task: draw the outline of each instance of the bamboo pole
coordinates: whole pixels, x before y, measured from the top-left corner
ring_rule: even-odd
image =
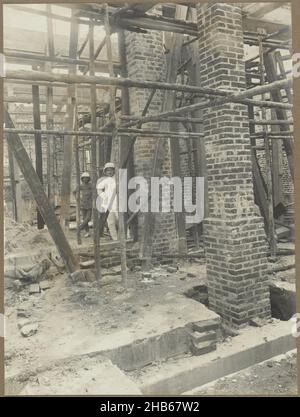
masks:
[[[70,84],[76,83],[97,84],[106,86],[127,87],[131,87],[157,89],[188,92],[193,93],[197,93],[209,96],[223,97],[227,99],[226,102],[217,103],[214,105],[224,104],[228,102],[238,102],[249,97],[263,94],[265,92],[269,92],[275,89],[284,88],[291,85],[292,81],[291,79],[282,80],[249,89],[234,95],[225,91],[202,87],[162,82],[133,80],[128,78],[97,76],[90,76],[74,74],[65,74],[49,73],[45,74],[45,72],[20,70],[16,71],[8,70],[6,72],[6,77],[10,79],[38,81],[58,82],[62,82]],[[291,104],[289,108],[292,108]]]
[[[98,282],[101,278],[100,250],[99,221],[99,214],[96,206],[97,192],[96,186],[97,182],[97,145],[96,140],[93,140],[91,146],[91,171],[93,191],[93,238],[94,246],[95,268],[95,276]],[[94,25],[91,20],[89,28],[89,59],[90,57],[89,72],[90,76],[94,75],[95,68],[94,57]],[[91,86],[90,90],[91,102],[91,127],[94,131],[97,128],[96,123],[96,103],[97,99],[96,94],[96,90]]]
[[[70,136],[101,137],[111,137],[116,134],[110,131],[109,131],[89,132],[85,131],[65,130],[58,130],[36,129],[18,129],[4,128],[4,132],[9,133],[17,133],[21,134],[32,135],[39,133],[43,135],[51,134],[59,136]],[[188,138],[193,138],[198,139],[204,138],[202,134],[186,132],[177,133],[169,131],[160,132],[156,130],[130,129],[121,128],[117,130],[122,136],[131,138],[133,136],[147,136],[152,135],[155,137],[168,136],[171,141],[173,137],[177,138],[179,137],[183,139]]]
[[[232,103],[253,104],[253,101],[246,97],[258,96],[276,89],[277,90],[286,86],[291,83],[286,80],[281,80],[268,84],[267,84],[243,91],[235,95],[231,95],[223,98],[206,101],[182,107],[179,108],[173,111],[162,112],[159,116],[164,118],[167,117],[180,115],[198,110],[204,109],[208,107],[213,107],[223,105],[228,103]],[[143,119],[139,121],[143,123],[152,121],[153,118],[157,118],[157,115],[143,117]],[[131,122],[125,125],[127,127],[135,126],[136,122]],[[289,104],[284,104],[289,108],[293,109],[293,106]],[[272,103],[269,107],[273,107]],[[265,103],[269,102],[263,101]]]

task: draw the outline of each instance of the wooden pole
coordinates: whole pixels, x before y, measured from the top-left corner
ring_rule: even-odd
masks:
[[[168,75],[167,81],[175,83],[177,78],[177,69],[179,66],[183,40],[183,35],[173,33],[171,36],[171,50],[167,57]],[[184,213],[183,212],[175,212],[175,219],[178,238],[178,249],[180,253],[187,253],[186,226]],[[180,156],[180,151],[179,138],[174,138],[173,140],[169,140],[172,175],[177,177],[181,177]],[[175,18],[185,20],[187,17],[187,7],[176,5],[175,14]],[[177,132],[178,130],[178,126],[177,122],[165,121],[160,127],[166,126],[170,131]],[[168,98],[169,103],[166,103],[166,109],[171,108],[175,109],[176,105],[176,95],[172,92],[172,97]],[[187,144],[189,144],[189,139],[187,139]]]
[[[277,119],[269,120],[259,120],[251,119],[249,120],[250,124],[257,125],[262,125],[260,126],[267,125],[292,125],[294,124],[293,120],[275,120]]]
[[[267,188],[268,210],[268,232],[270,248],[271,253],[271,257],[276,257],[276,250],[277,244],[275,234],[274,210],[273,203],[273,198],[272,175],[272,164],[270,144],[269,141],[267,127],[263,125],[264,139],[265,154],[266,170],[266,184]],[[264,52],[264,50],[262,43],[262,34],[259,38],[259,50],[260,60],[259,67],[261,79],[262,86],[265,82]],[[266,119],[266,112],[264,108],[262,111],[262,119]],[[262,98],[264,99],[264,94]]]
[[[121,204],[120,195],[119,169],[116,173],[116,185],[118,205],[118,235],[120,246],[121,266],[122,284],[126,290],[127,288],[127,271],[126,248],[125,220],[124,213],[120,209]],[[111,33],[109,19],[108,9],[108,5],[105,3],[104,27],[105,25],[106,40],[107,54],[109,74],[112,78],[114,76],[112,60],[112,54]],[[115,96],[116,90],[112,86],[110,94],[111,100],[111,104],[110,113],[111,119],[115,121],[115,126],[117,127],[116,115],[115,102]],[[119,167],[121,167],[122,149],[122,135],[117,135],[117,129],[115,130],[118,143],[118,147],[117,145],[118,153],[117,158]],[[124,202],[121,203],[124,205]]]
[[[81,216],[80,209],[80,183],[81,179],[80,170],[79,149],[79,143],[78,136],[74,136],[74,158],[75,162],[76,182],[76,213],[77,235],[77,241],[78,245],[81,245],[82,241],[81,242],[80,223],[80,214]],[[75,107],[75,127],[78,126],[78,121],[77,104]]]
[[[277,78],[276,64],[275,63],[272,54],[264,53],[263,57],[267,75],[268,76],[268,80],[272,82],[276,82]],[[287,139],[283,143],[287,157],[289,167],[292,179],[294,178],[294,171],[293,148],[294,148],[292,139]],[[276,113],[277,119],[282,120],[288,120],[287,113],[284,109],[277,108]],[[272,99],[277,101],[281,101],[281,93],[280,88],[270,91]],[[289,126],[281,123],[280,127],[281,133],[289,132]],[[284,88],[288,86],[284,86]]]
[[[13,153],[10,147],[8,147],[8,152],[9,168],[10,180],[11,188],[12,206],[13,216],[15,221],[18,221],[18,210],[21,209],[17,206],[16,191],[15,168],[14,159]]]
[[[31,134],[33,135],[37,133],[42,134],[52,134],[60,136],[58,137],[67,136],[78,136],[103,137],[110,137],[114,136],[114,133],[107,131],[107,132],[99,130],[99,132],[76,131],[74,130],[62,130],[32,129],[16,129],[4,128],[4,132],[9,133],[16,133],[29,135]],[[192,138],[199,139],[203,138],[203,134],[185,132],[177,133],[169,131],[164,131],[140,129],[129,129],[121,128],[117,130],[122,136],[131,138],[134,136],[147,136],[160,137],[165,136],[170,137],[170,141],[174,138]]]
[[[54,141],[55,139],[53,135],[47,135],[47,177],[48,197],[54,208],[55,189],[54,184]],[[53,87],[50,85],[47,86],[46,111],[46,128],[50,130],[54,128],[53,100]],[[55,56],[54,38],[52,17],[50,17],[51,13],[51,4],[46,5],[46,9],[48,13],[47,20],[48,54],[53,57]],[[51,64],[47,63],[45,69],[51,72]]]
[[[35,157],[36,171],[42,185],[43,183],[43,163],[42,146],[41,133],[35,133]],[[37,131],[41,129],[40,114],[39,91],[39,86],[33,85],[32,88],[33,110],[34,127]],[[37,229],[44,229],[44,221],[38,209],[37,211]]]
[[[119,161],[119,167],[123,168],[127,168],[128,182],[134,175],[134,148],[135,138],[134,136],[129,140],[122,140],[121,147],[120,156],[122,156],[122,161]],[[127,67],[126,47],[125,38],[125,34],[123,30],[120,30],[118,33],[119,58],[121,66],[121,76],[125,78],[128,76]],[[127,117],[130,113],[130,106],[129,89],[126,87],[122,88],[121,109],[122,116]],[[134,241],[138,241],[138,226],[137,219],[131,223],[130,231]],[[124,214],[124,219],[126,227],[126,234],[127,232],[127,228],[128,212]],[[128,200],[133,192],[133,190],[128,190]],[[125,160],[123,156],[123,155],[125,155]]]
[[[272,175],[273,197],[273,203],[275,208],[279,203],[285,204],[282,193],[282,182],[281,180],[282,170],[280,161],[282,153],[282,145],[281,141],[272,140],[271,144],[272,160]],[[280,132],[280,125],[272,125],[271,130],[273,133]],[[272,108],[271,113],[271,117],[276,118],[276,113]]]
[[[181,91],[189,93],[197,93],[209,96],[224,97],[225,102],[214,102],[210,103],[205,102],[205,106],[213,104],[214,105],[225,104],[229,102],[240,102],[244,104],[250,104],[248,97],[251,97],[291,85],[292,79],[281,80],[246,90],[234,95],[225,91],[202,87],[172,83],[152,81],[145,81],[126,79],[119,77],[91,76],[72,74],[68,74],[46,73],[38,71],[17,70],[19,71],[6,70],[6,77],[10,79],[55,82],[62,82],[70,84],[76,83],[77,84],[86,83],[86,84],[122,87],[131,87],[168,90],[175,91]],[[292,105],[279,102],[272,103],[271,101],[264,103],[269,106],[285,106],[285,108],[292,109]],[[176,115],[172,113],[170,116]],[[186,111],[192,111],[192,109]]]
[[[64,139],[64,152],[63,150],[64,160],[62,176],[61,199],[60,222],[62,227],[66,227],[66,223],[69,219],[70,211],[71,176],[72,172],[73,141],[72,137],[65,136]],[[76,91],[75,85],[70,85],[68,89],[67,115],[66,124],[68,129],[73,129],[74,124]],[[72,18],[70,32],[70,39],[69,50],[70,58],[76,58],[78,46],[78,23],[74,11],[72,11]],[[69,69],[70,76],[75,74],[76,70],[76,66],[72,65]]]
[[[98,177],[97,172],[97,147],[96,140],[93,140],[91,146],[91,172],[93,191],[93,236],[94,248],[95,266],[95,270],[96,280],[100,280],[101,278],[100,250],[100,245],[99,214],[96,206],[97,192],[96,186]],[[95,68],[94,63],[94,26],[92,22],[90,22],[89,31],[89,54],[90,62],[89,69],[90,77],[94,75]],[[97,127],[96,124],[96,104],[97,99],[96,94],[96,90],[92,87],[90,88],[91,102],[91,128],[95,131]]]
[[[32,165],[29,157],[25,149],[19,136],[15,132],[8,135],[7,143],[17,161],[21,171],[35,199],[41,214],[47,226],[49,232],[57,248],[57,249],[65,264],[67,271],[71,274],[79,270],[79,266],[78,261],[75,257],[69,244],[57,219],[54,211],[49,203],[49,202],[39,178]],[[7,126],[15,127],[7,111],[5,113],[5,121]]]
[[[174,117],[168,117],[164,119],[158,116],[156,120],[153,120],[153,122],[159,122],[163,121],[170,122],[191,123],[199,124],[203,124],[203,120],[200,118],[192,118],[187,116],[185,117],[176,116]],[[141,116],[127,115],[122,115],[119,119],[126,121],[140,121],[142,120]]]

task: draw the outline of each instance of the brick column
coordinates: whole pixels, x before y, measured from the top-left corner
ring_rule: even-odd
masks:
[[[125,36],[128,78],[139,80],[165,81],[166,73],[166,63],[163,43],[162,32],[158,31],[149,31],[145,34],[129,32],[125,31]],[[158,254],[174,252],[178,251],[178,240],[176,234],[175,218],[174,213],[157,213],[155,216],[155,227],[153,239],[153,255]],[[152,137],[141,137],[137,139],[134,148],[134,159],[135,175],[144,177],[150,180],[153,164],[155,147],[158,140]],[[130,108],[131,114],[141,115],[151,91],[150,89],[130,88]],[[171,165],[170,150],[168,141],[166,139],[165,144],[161,176],[171,177]],[[157,90],[153,98],[147,114],[157,114],[161,112],[163,96],[163,91]],[[144,223],[144,215],[139,215],[138,223],[139,227],[139,237],[141,237]],[[158,129],[159,125],[156,123],[143,124],[143,128]]]
[[[237,103],[207,108],[204,112],[204,128],[207,166],[209,205],[209,216],[204,223],[204,237],[207,266],[209,301],[210,308],[218,312],[231,327],[238,328],[246,324],[253,317],[270,317],[270,303],[267,276],[266,240],[262,218],[255,215],[249,133],[249,124],[247,107]],[[197,19],[200,37],[199,41],[200,81],[202,86],[225,90],[235,93],[245,89],[245,75],[241,8],[237,5],[229,5],[218,3],[211,5],[197,5]]]

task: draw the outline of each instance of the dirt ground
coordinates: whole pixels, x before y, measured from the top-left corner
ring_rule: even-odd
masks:
[[[102,284],[87,282],[72,283],[66,273],[59,272],[56,267],[51,266],[47,279],[50,287],[35,294],[30,294],[28,285],[18,289],[12,286],[12,280],[6,279],[5,302],[6,325],[5,358],[6,374],[7,378],[22,374],[23,380],[34,375],[36,369],[45,367],[53,357],[53,348],[60,352],[68,351],[73,340],[88,340],[92,337],[99,338],[124,328],[134,331],[136,319],[144,309],[149,309],[155,304],[163,303],[167,294],[172,293],[185,294],[194,287],[205,283],[206,275],[206,268],[204,259],[193,258],[188,261],[176,260],[168,265],[157,264],[151,271],[149,276],[141,273],[139,266],[128,271],[128,288],[126,292],[121,284],[120,266],[102,270]],[[11,256],[21,251],[30,251],[40,247],[51,245],[51,240],[47,230],[39,231],[28,225],[18,225],[12,220],[7,219],[5,225],[5,254]],[[265,381],[267,387],[283,378],[277,387],[278,391],[294,387],[295,361],[291,360],[280,364],[264,365],[266,369],[259,378],[253,378],[253,383],[242,377],[241,381],[245,381],[245,389],[252,385],[260,390]],[[271,280],[295,282],[294,268],[290,270],[270,275]],[[35,331],[28,338],[22,335],[21,330],[24,323],[35,326]],[[272,267],[294,262],[293,256],[281,257]],[[232,388],[243,390],[243,385],[233,382]],[[256,379],[262,380],[255,385]],[[286,244],[286,248],[290,248],[290,244]],[[282,377],[286,374],[286,380]]]
[[[69,340],[81,340],[109,334],[124,328],[134,329],[137,317],[143,309],[149,309],[155,304],[164,302],[164,297],[169,293],[184,293],[187,289],[199,284],[205,277],[205,265],[194,262],[181,262],[177,271],[168,272],[169,266],[156,266],[151,272],[151,278],[145,278],[140,271],[128,271],[128,290],[124,291],[120,281],[120,267],[113,267],[108,270],[102,269],[104,285],[95,283],[81,282],[74,284],[66,274],[55,274],[51,280],[51,288],[36,294],[29,294],[28,285],[19,291],[7,287],[5,296],[7,324],[6,325],[7,333],[5,349],[6,371],[7,376],[27,372],[47,364],[49,350],[55,345],[58,350],[68,349]],[[19,326],[20,318],[17,311],[25,311],[29,322],[38,324],[37,332],[29,337],[22,337]]]
[[[281,395],[297,395],[297,356],[295,352],[293,353],[288,353],[251,367],[227,377],[222,378],[214,382],[193,390],[193,395]]]

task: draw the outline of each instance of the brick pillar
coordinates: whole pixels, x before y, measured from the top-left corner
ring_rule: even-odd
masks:
[[[208,291],[210,308],[218,312],[231,327],[238,328],[246,324],[253,317],[270,317],[270,303],[267,276],[266,240],[262,218],[255,215],[249,133],[249,124],[247,107],[239,104],[228,104],[207,108],[204,113],[204,129],[206,153],[209,207],[209,216],[204,223],[204,238],[207,266]],[[197,19],[200,37],[199,41],[200,81],[202,86],[225,90],[235,93],[245,89],[245,75],[241,8],[237,5],[229,5],[218,3],[211,5],[197,5]]]
[[[166,73],[166,63],[163,43],[162,32],[158,31],[149,31],[145,34],[129,32],[125,31],[127,66],[128,77],[137,80],[165,81]],[[176,234],[175,218],[174,213],[157,213],[155,216],[155,227],[153,239],[153,254],[171,253],[178,250],[178,240]],[[153,164],[155,146],[158,140],[151,137],[141,137],[137,139],[134,148],[134,161],[135,175],[145,177],[149,180],[151,176]],[[150,89],[130,88],[130,110],[131,114],[141,115],[151,91]],[[153,98],[147,114],[158,114],[162,110],[163,91],[157,90]],[[166,140],[161,176],[171,177],[171,165],[170,150],[168,141]],[[138,220],[139,230],[139,239],[142,235],[144,220],[144,215],[140,214]],[[142,125],[145,129],[158,129],[158,123],[150,123]]]

